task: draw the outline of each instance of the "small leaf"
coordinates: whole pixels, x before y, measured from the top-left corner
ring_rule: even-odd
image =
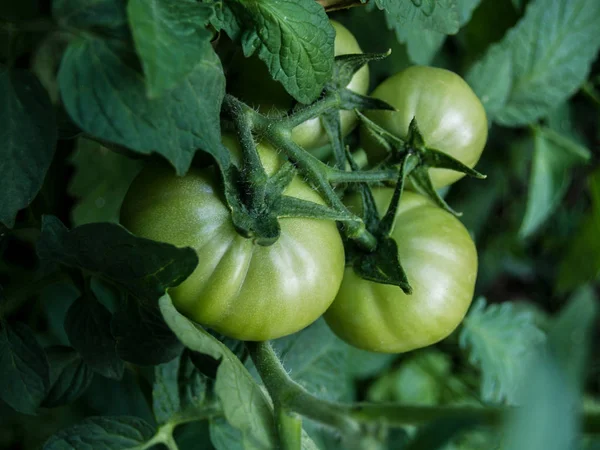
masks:
[[[207,393],[208,379],[194,364],[190,356],[191,351],[186,349],[180,359],[180,365],[178,377],[178,388],[180,401],[182,408],[191,407],[196,407],[201,404],[206,400]]]
[[[174,307],[169,296],[165,295],[159,301],[161,311],[165,320],[171,329],[188,349],[209,355],[213,358],[221,361],[217,373],[217,378],[215,384],[215,392],[221,403],[227,421],[241,432],[240,441],[244,447],[269,449],[276,447],[275,440],[276,433],[271,406],[265,394],[256,383],[237,357],[223,344],[201,328],[180,314]]]
[[[181,410],[181,403],[179,393],[179,386],[180,358],[175,358],[168,362],[158,365],[154,369],[154,381],[152,387],[152,399],[154,416],[159,424],[165,423],[175,414]]]
[[[86,364],[99,374],[108,378],[121,379],[124,369],[123,361],[117,355],[115,340],[110,330],[111,313],[103,305],[99,303],[91,292],[87,292],[72,304],[68,311],[65,322],[65,330],[72,345],[82,357]]]
[[[286,370],[291,374],[294,380],[316,395],[331,400],[348,400],[351,391],[350,380],[344,371],[347,360],[349,347],[333,334],[322,318],[309,327],[297,333],[273,341],[272,344]]]
[[[600,3],[596,0],[536,0],[529,2],[524,16],[516,26],[508,32],[501,44],[506,49],[510,50],[512,62],[512,85],[506,105],[499,111],[495,119],[498,123],[509,126],[516,126],[528,124],[544,116],[553,108],[576,92],[588,77],[592,61],[596,58],[600,45],[600,35],[597,31],[600,27]]]
[[[590,155],[589,151],[575,142],[548,128],[535,128],[534,133],[534,150],[529,187],[526,211],[519,232],[520,236],[525,238],[530,236],[540,228],[560,203],[571,181],[571,170],[574,165],[579,164],[589,159]]]
[[[44,351],[37,341],[31,329],[20,322],[9,324],[0,320],[0,380],[0,398],[15,410],[25,414],[34,414],[45,396],[50,384],[48,360]]]
[[[130,0],[127,5],[127,12],[137,52],[140,57],[146,78],[148,97],[153,98],[158,97],[181,83],[208,54],[212,53],[211,39],[213,34],[206,28],[214,12],[211,6],[191,0],[183,0],[176,2],[165,0]]]
[[[545,337],[543,332],[537,328],[532,313],[525,311],[516,311],[510,302],[486,306],[484,298],[479,298],[474,304],[464,321],[459,337],[461,349],[469,351],[469,362],[482,370],[482,379],[481,394],[484,401],[499,402],[505,401],[511,404],[517,404],[520,400],[518,393],[518,383],[524,372],[524,365],[544,341]]]
[[[0,223],[10,227],[14,225],[17,212],[30,204],[40,189],[54,155],[57,133],[53,107],[47,93],[33,74],[22,70],[8,70],[0,67],[0,122],[2,126],[0,130],[0,201]]]
[[[272,77],[283,84],[288,93],[301,103],[311,103],[320,95],[325,83],[329,80],[332,74],[334,58],[334,45],[335,32],[323,8],[313,0],[280,0],[276,2],[265,1],[243,2],[244,10],[238,7],[233,11],[251,27],[246,29],[241,38],[245,56],[248,57],[256,52],[261,60],[266,64]]]
[[[43,450],[77,450],[84,449],[131,450],[142,447],[153,437],[155,430],[149,424],[140,418],[132,417],[111,417],[103,416],[88,418],[78,424],[57,433],[44,444]]]
[[[75,350],[69,347],[63,346],[55,346],[46,350],[50,366],[50,380],[51,386],[48,393],[42,403],[43,407],[51,408],[71,403],[80,397],[87,389],[92,381],[94,372],[83,360]]]
[[[145,302],[129,297],[121,305],[113,317],[111,324],[111,329],[116,341],[116,350],[121,359],[136,364],[144,366],[151,366],[168,362],[177,357],[181,353],[182,344],[167,326],[155,302]]]
[[[189,248],[180,248],[167,244],[136,237],[132,235],[119,225],[106,223],[85,224],[69,231],[55,216],[44,216],[42,222],[42,232],[37,244],[37,253],[40,258],[68,266],[83,269],[115,282],[142,298],[155,300],[165,292],[166,288],[178,285],[186,279],[196,267],[198,259],[195,251]]]

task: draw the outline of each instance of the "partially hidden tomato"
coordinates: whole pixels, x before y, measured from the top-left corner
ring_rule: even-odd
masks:
[[[334,302],[325,314],[325,318],[330,327],[340,338],[357,347],[375,352],[396,353],[404,352],[434,344],[448,336],[462,321],[472,300],[477,272],[477,255],[475,246],[468,232],[457,218],[433,204],[430,200],[416,193],[405,191],[402,196],[391,235],[397,243],[399,258],[414,292],[407,296],[399,287],[368,281],[357,275],[352,267],[347,267],[342,284]],[[392,188],[374,188],[374,195],[377,207],[381,215],[386,210],[393,192]],[[350,209],[358,213],[360,204],[356,195],[348,201]]]
[[[473,169],[478,160],[486,143],[488,126],[485,111],[478,97],[460,76],[448,70],[433,67],[413,66],[383,81],[373,92],[371,96],[385,101],[395,107],[397,111],[372,110],[365,113],[367,117],[391,133],[401,138],[406,138],[412,118],[416,118],[417,124],[427,147],[444,152]],[[361,130],[361,144],[369,156],[371,162],[378,162],[384,158],[386,151],[363,126]],[[450,184],[463,177],[463,173],[446,169],[433,168],[428,170],[435,188],[439,188]]]
[[[335,297],[342,279],[344,270],[344,248],[334,221],[300,218],[284,218],[280,220],[281,235],[273,245],[265,247],[239,235],[234,228],[229,209],[224,199],[223,190],[214,168],[192,169],[183,177],[179,177],[168,167],[151,166],[144,169],[131,185],[121,209],[121,223],[138,236],[175,245],[192,247],[198,254],[199,264],[193,273],[180,285],[168,291],[175,306],[186,316],[229,337],[244,340],[263,341],[291,334],[309,325],[324,313]],[[324,204],[319,194],[297,176],[286,189],[283,194],[314,202]],[[279,165],[278,155],[271,147],[259,143],[258,148],[265,170],[271,175]],[[223,143],[231,149],[234,157],[240,154],[237,141],[226,136]]]
[[[294,106],[294,100],[285,90],[281,84],[273,80],[264,63],[257,56],[247,58],[239,57],[234,64],[228,77],[228,91],[264,114],[286,112]],[[321,147],[328,143],[328,138],[319,118],[313,118],[292,129],[292,139],[299,145],[307,149],[313,149]],[[336,32],[334,44],[334,55],[356,54],[362,52],[358,43],[350,31],[338,22],[330,21]],[[369,67],[365,65],[355,73],[347,88],[365,96],[369,86]],[[357,115],[352,111],[340,111],[342,133],[344,137],[353,130],[357,123]]]

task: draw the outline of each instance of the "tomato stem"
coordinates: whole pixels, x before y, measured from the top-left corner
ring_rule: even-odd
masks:
[[[360,431],[360,425],[345,413],[345,409],[343,405],[320,399],[306,391],[303,387],[290,378],[269,342],[247,342],[246,344],[252,359],[270,395],[277,407],[292,411],[338,430],[347,435],[358,435]]]

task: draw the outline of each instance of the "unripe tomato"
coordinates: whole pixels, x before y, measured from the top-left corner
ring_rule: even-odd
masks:
[[[397,111],[374,110],[365,112],[366,116],[388,131],[403,139],[407,137],[410,123],[414,117],[427,147],[444,152],[473,169],[478,160],[486,143],[488,126],[485,111],[479,99],[468,85],[459,75],[444,69],[421,66],[413,66],[383,81],[373,92],[371,96],[385,101],[395,107]],[[361,131],[361,144],[369,156],[371,162],[378,162],[386,156],[386,150],[373,137],[363,125]],[[429,171],[434,187],[439,188],[450,184],[463,177],[463,173],[445,169],[432,168]]]
[[[285,90],[282,85],[272,79],[265,64],[258,57],[254,56],[249,58],[240,57],[228,78],[228,91],[250,105],[257,108],[263,113],[279,113],[290,110],[294,104],[294,100]],[[328,143],[328,138],[319,118],[313,118],[292,129],[292,139],[299,145],[307,149],[313,149],[321,147]],[[338,22],[331,21],[336,33],[334,44],[334,55],[354,54],[362,52],[358,43],[350,31]],[[369,67],[365,65],[359,71],[355,73],[347,88],[365,96],[368,91],[369,83]],[[352,111],[340,111],[342,132],[343,136],[349,134],[357,124],[357,115]]]
[[[227,336],[238,339],[259,341],[273,339],[293,333],[312,323],[330,306],[340,285],[344,269],[344,249],[336,224],[332,221],[301,218],[285,218],[280,220],[281,236],[273,245],[266,247],[258,245],[238,234],[234,228],[220,181],[213,168],[192,169],[183,177],[177,177],[170,167],[146,167],[131,185],[121,209],[121,223],[138,236],[179,246],[189,246],[196,250],[199,260],[197,268],[182,284],[169,290],[174,305],[186,316]],[[320,195],[298,177],[285,190],[285,195],[324,204]],[[272,174],[279,164],[276,152],[269,146],[260,143],[258,149],[267,172]],[[234,158],[240,154],[237,142],[226,136],[223,141],[232,151]]]
[[[477,255],[475,246],[468,232],[458,219],[421,195],[405,190],[395,218],[395,222],[391,235],[397,243],[399,258],[414,292],[407,296],[399,287],[367,281],[356,274],[352,267],[346,267],[343,281],[335,300],[324,316],[331,329],[341,338],[356,347],[377,352],[394,353],[404,352],[434,344],[449,335],[463,319],[472,300],[477,272]],[[385,212],[393,193],[392,188],[375,188],[374,195],[380,215]],[[360,202],[356,195],[349,200],[349,207],[359,214]]]

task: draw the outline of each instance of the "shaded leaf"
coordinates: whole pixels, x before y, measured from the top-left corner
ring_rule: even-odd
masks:
[[[31,329],[27,326],[19,322],[9,324],[0,320],[0,381],[0,398],[15,410],[27,414],[34,414],[36,410],[44,398],[49,387],[50,382],[49,365],[45,352],[36,339]]]
[[[93,141],[86,139],[79,139],[76,150],[70,159],[75,168],[75,173],[68,188],[69,194],[79,199],[72,211],[72,218],[75,226],[95,222],[118,222],[120,206],[130,184],[133,179],[142,167],[142,162],[132,159],[110,150]]]
[[[154,431],[153,427],[143,420],[135,417],[104,417],[91,417],[86,419],[78,424],[57,433],[44,444],[43,450],[76,450],[85,449],[122,450],[139,448],[153,437]]]
[[[180,358],[175,358],[168,362],[158,365],[154,369],[154,381],[152,387],[152,399],[154,416],[159,424],[165,423],[176,413],[180,411],[181,407],[178,384],[180,368]]]
[[[57,133],[53,107],[47,93],[35,76],[31,73],[23,70],[10,70],[0,67],[0,122],[2,126],[0,130],[0,183],[0,222],[9,227],[13,226],[18,211],[30,204],[42,186],[46,174],[54,155]]]
[[[130,297],[126,299],[114,315],[111,325],[111,329],[116,341],[116,348],[119,355],[123,360],[140,365],[156,365],[170,361],[181,352],[182,345],[166,324],[156,304],[152,302],[141,302]]]
[[[123,376],[124,366],[123,362],[117,355],[115,340],[110,331],[110,323],[112,316],[105,306],[99,303],[91,292],[86,292],[72,304],[68,311],[64,325],[70,342],[91,369],[108,378],[119,379]]]
[[[83,269],[118,283],[136,295],[146,299],[156,299],[165,292],[166,288],[178,285],[192,273],[198,262],[196,252],[189,248],[178,248],[171,245],[135,237],[119,225],[106,223],[85,224],[69,231],[58,219],[52,216],[44,216],[42,222],[42,234],[37,243],[37,253],[40,258],[73,267]]]
[[[43,401],[41,406],[50,408],[71,403],[80,397],[88,388],[93,378],[93,371],[83,360],[75,350],[69,347],[63,346],[57,346],[47,349],[46,351],[50,367],[50,389]]]

